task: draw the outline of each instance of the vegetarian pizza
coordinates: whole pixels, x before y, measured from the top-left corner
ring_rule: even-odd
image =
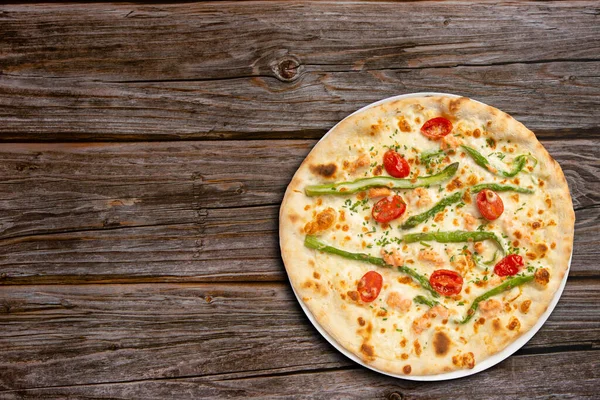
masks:
[[[500,351],[532,327],[548,307],[568,268],[573,242],[574,214],[568,187],[562,170],[527,128],[502,111],[467,98],[428,96],[388,101],[345,118],[316,145],[296,172],[287,190],[280,211],[280,241],[282,257],[294,291],[319,323],[339,344],[373,367],[388,373],[418,376],[432,375],[469,368]]]

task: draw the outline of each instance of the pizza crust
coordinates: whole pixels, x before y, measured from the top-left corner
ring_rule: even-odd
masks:
[[[503,349],[532,327],[548,307],[568,268],[572,247],[575,216],[566,180],[560,167],[539,142],[531,131],[507,114],[497,109],[466,98],[433,96],[390,101],[345,118],[317,144],[298,169],[286,191],[280,210],[280,243],[282,257],[292,286],[319,324],[341,345],[372,367],[388,373],[417,376],[435,375],[463,368],[469,368]],[[425,333],[416,334],[411,324],[426,314],[429,307],[413,305],[408,313],[397,312],[385,304],[385,297],[395,290],[407,299],[423,292],[417,285],[398,281],[404,276],[400,273],[309,249],[304,246],[306,224],[313,222],[320,212],[329,208],[335,210],[335,222],[320,233],[333,245],[353,251],[366,252],[379,256],[376,245],[369,249],[360,244],[359,235],[363,234],[355,215],[343,206],[344,196],[307,197],[303,188],[308,185],[345,181],[379,172],[376,167],[368,168],[359,159],[366,156],[372,164],[382,157],[381,143],[393,141],[407,147],[406,152],[416,159],[418,152],[438,147],[439,143],[425,139],[418,130],[425,120],[439,116],[447,117],[453,122],[455,131],[470,131],[478,122],[497,143],[509,143],[514,150],[509,156],[530,152],[537,158],[538,164],[531,174],[519,173],[516,178],[538,180],[535,194],[523,204],[540,204],[539,209],[543,214],[528,217],[516,210],[510,209],[518,219],[505,224],[495,223],[493,229],[511,236],[518,229],[523,230],[535,218],[544,226],[531,232],[532,247],[543,244],[548,248],[544,254],[531,253],[536,262],[550,271],[550,279],[546,286],[530,283],[501,295],[504,311],[484,322],[477,314],[468,324],[460,325],[434,317]],[[352,300],[350,293],[355,290],[358,279],[369,270],[377,270],[384,278],[384,287],[375,305]],[[488,182],[501,180],[478,166],[458,150],[452,158],[478,177]],[[464,313],[480,288],[466,282],[462,289],[472,285],[471,295],[464,294],[465,307],[447,304],[450,309]],[[418,261],[413,267],[427,275],[436,268]],[[357,214],[364,219],[371,211],[357,208]],[[391,235],[402,236],[403,232],[394,224]],[[532,303],[524,313],[520,298]],[[409,196],[411,191],[400,190],[402,197]],[[368,150],[379,147],[378,156]],[[400,130],[410,125],[410,133]],[[430,196],[436,196],[432,188],[428,190]],[[509,302],[510,296],[518,295],[517,299]],[[411,154],[409,148],[416,148],[417,153]],[[420,225],[409,232],[420,231]],[[356,195],[346,197],[355,201]],[[396,222],[401,223],[409,213]]]

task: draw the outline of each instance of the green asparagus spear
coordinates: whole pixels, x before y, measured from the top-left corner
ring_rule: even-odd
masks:
[[[482,261],[481,257],[475,254],[472,255],[473,260],[477,266],[478,267],[485,270],[490,266],[494,264],[497,258],[497,250],[489,261]]]
[[[514,165],[513,169],[510,171],[505,171],[499,170],[493,167],[489,162],[483,155],[473,148],[465,145],[461,145],[462,149],[463,149],[472,157],[476,164],[486,169],[490,172],[498,176],[509,177],[507,178],[513,177],[519,173],[525,166],[527,158],[531,158],[534,162],[534,166],[537,165],[537,159],[531,155],[527,155],[523,154],[515,157],[513,161]]]
[[[381,258],[362,253],[353,253],[330,246],[320,241],[318,237],[311,235],[306,235],[304,243],[306,247],[332,254],[338,255],[348,259],[367,262],[381,267],[390,268],[394,268],[392,265],[388,264]],[[397,270],[410,276],[435,297],[439,297],[439,295],[431,286],[427,277],[420,275],[414,270],[405,266],[398,266]]]
[[[478,184],[470,188],[471,193],[476,193],[480,191],[485,189],[489,189],[497,192],[512,191],[517,193],[530,194],[534,193],[534,190],[517,186],[511,185],[505,185],[494,183],[484,183]]]
[[[342,195],[351,194],[374,187],[387,187],[391,189],[410,189],[438,184],[447,180],[456,174],[460,163],[456,162],[449,165],[440,172],[434,175],[419,177],[412,179],[403,179],[388,177],[375,177],[363,178],[349,182],[342,182],[318,185],[310,185],[305,187],[305,193],[307,196],[328,195]]]
[[[420,158],[420,160],[421,164],[426,165],[433,159],[439,157],[443,155],[445,156],[446,154],[444,151],[440,150],[438,151],[433,151],[425,152],[421,153]]]
[[[438,301],[433,300],[429,299],[424,296],[420,295],[418,295],[412,300],[416,303],[426,305],[430,307],[433,307],[440,304]]]
[[[498,286],[484,293],[476,298],[471,305],[466,315],[463,320],[459,321],[460,324],[464,324],[472,318],[476,311],[480,302],[484,301],[494,296],[518,286],[531,281],[534,279],[534,275],[526,275],[522,276],[517,276],[508,280],[507,280]]]
[[[491,232],[477,231],[446,231],[442,232],[431,232],[407,234],[403,238],[404,243],[411,243],[423,241],[435,241],[441,243],[476,242],[486,240],[492,240],[497,243],[500,249],[506,253],[506,252],[500,240],[495,233]]]
[[[401,227],[403,229],[410,229],[432,217],[449,205],[458,202],[461,198],[464,192],[456,192],[450,196],[443,198],[436,204],[430,209],[420,214],[413,216],[409,217]]]

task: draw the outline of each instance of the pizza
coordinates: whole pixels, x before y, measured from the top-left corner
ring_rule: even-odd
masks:
[[[392,99],[360,111],[339,122],[309,153],[289,184],[280,209],[280,250],[293,289],[319,324],[335,341],[374,369],[393,374],[411,376],[431,376],[461,369],[472,369],[531,329],[548,307],[568,270],[572,250],[575,218],[569,190],[563,172],[530,130],[502,111],[464,97],[426,96],[410,98]]]

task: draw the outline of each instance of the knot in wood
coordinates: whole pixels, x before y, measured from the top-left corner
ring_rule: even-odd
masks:
[[[296,80],[300,75],[300,70],[301,66],[300,62],[295,56],[288,55],[272,64],[272,69],[274,73],[276,78],[280,80],[280,81],[289,82]]]
[[[404,400],[404,395],[401,393],[397,392],[394,392],[390,393],[385,397],[389,400]]]

